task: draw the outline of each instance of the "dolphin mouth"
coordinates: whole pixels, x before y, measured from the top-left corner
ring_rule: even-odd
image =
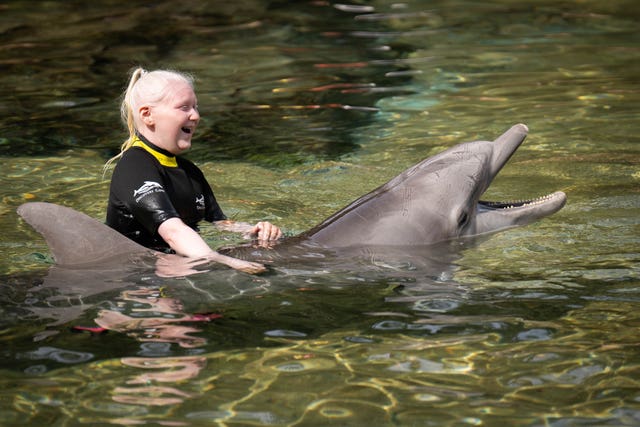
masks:
[[[478,203],[479,207],[488,210],[506,210],[522,208],[526,208],[543,205],[558,201],[562,198],[566,197],[564,193],[559,191],[550,194],[531,199],[508,201],[491,201],[479,200]]]
[[[561,191],[556,192],[543,196],[531,199],[512,201],[478,201],[477,208],[477,215],[495,221],[495,225],[503,221],[511,222],[512,225],[524,225],[557,212],[565,205],[567,198],[565,193]]]
[[[476,208],[475,233],[479,235],[493,232],[517,226],[529,224],[537,220],[552,214],[558,211],[565,205],[567,197],[563,191],[558,191],[547,195],[531,199],[512,201],[478,201]]]

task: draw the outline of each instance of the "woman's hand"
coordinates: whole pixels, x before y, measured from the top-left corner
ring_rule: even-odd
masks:
[[[282,233],[280,228],[267,221],[262,221],[253,226],[249,233],[248,233],[250,237],[255,238],[259,241],[265,241],[265,242],[277,240],[282,237]]]
[[[283,234],[280,228],[267,221],[263,221],[253,225],[244,222],[240,222],[229,220],[220,221],[214,222],[214,225],[221,230],[242,233],[243,237],[247,239],[256,239],[259,245],[265,247],[271,247],[274,242],[281,238]]]
[[[253,274],[257,274],[265,272],[267,270],[265,266],[259,263],[247,261],[235,258],[216,253],[216,254],[213,260],[217,262],[222,263],[232,268],[246,273]]]

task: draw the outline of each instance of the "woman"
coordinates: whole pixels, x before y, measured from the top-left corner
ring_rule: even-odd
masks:
[[[281,229],[268,222],[260,222],[254,226],[227,220],[202,172],[192,162],[177,156],[191,147],[191,141],[200,119],[192,78],[179,72],[160,70],[149,72],[137,67],[133,72],[121,106],[122,117],[129,130],[129,138],[123,143],[120,154],[108,161],[106,167],[113,161],[119,158],[112,177],[107,213],[107,224],[121,233],[144,246],[161,251],[171,251],[189,258],[203,258],[222,263],[234,268],[253,273],[263,271],[264,265],[240,260],[222,255],[211,249],[197,232],[197,222],[207,220],[227,230],[242,232],[262,242],[269,242],[279,239],[282,235]]]

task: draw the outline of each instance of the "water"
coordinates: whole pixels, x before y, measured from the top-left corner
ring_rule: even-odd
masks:
[[[638,231],[640,174],[638,166],[639,45],[637,4],[630,1],[533,2],[379,1],[352,5],[323,2],[267,2],[245,0],[233,2],[73,2],[8,2],[0,6],[0,138],[1,172],[0,351],[2,355],[1,425],[135,425],[479,425],[548,426],[637,425],[640,421]],[[570,199],[563,211],[534,225],[502,233],[461,249],[458,259],[433,261],[440,268],[414,270],[409,262],[387,265],[357,260],[281,260],[268,275],[252,277],[219,268],[182,279],[159,279],[149,267],[123,271],[126,281],[70,301],[56,299],[41,283],[51,265],[44,241],[15,215],[16,206],[30,200],[53,201],[103,219],[108,185],[101,175],[104,162],[115,153],[124,133],[118,122],[118,99],[130,67],[176,67],[195,74],[203,119],[190,157],[203,168],[227,214],[249,222],[267,218],[296,235],[415,162],[459,142],[493,138],[514,123],[525,122],[531,134],[490,189],[488,199],[511,199],[564,190]],[[238,239],[203,226],[203,235],[215,246],[235,244]],[[71,332],[71,327],[109,326],[109,333]],[[88,275],[68,284],[86,288]]]

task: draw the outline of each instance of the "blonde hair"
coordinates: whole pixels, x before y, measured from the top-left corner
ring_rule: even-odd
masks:
[[[181,72],[170,70],[161,70],[147,71],[140,66],[132,70],[128,86],[122,96],[122,101],[120,110],[121,114],[121,118],[128,131],[128,137],[123,143],[120,148],[120,153],[108,160],[103,168],[105,173],[112,164],[114,162],[122,156],[124,152],[132,146],[136,137],[138,125],[138,117],[135,113],[141,107],[145,105],[152,105],[160,103],[169,93],[170,83],[177,81],[187,83],[193,88],[194,84],[194,80],[192,76]]]

